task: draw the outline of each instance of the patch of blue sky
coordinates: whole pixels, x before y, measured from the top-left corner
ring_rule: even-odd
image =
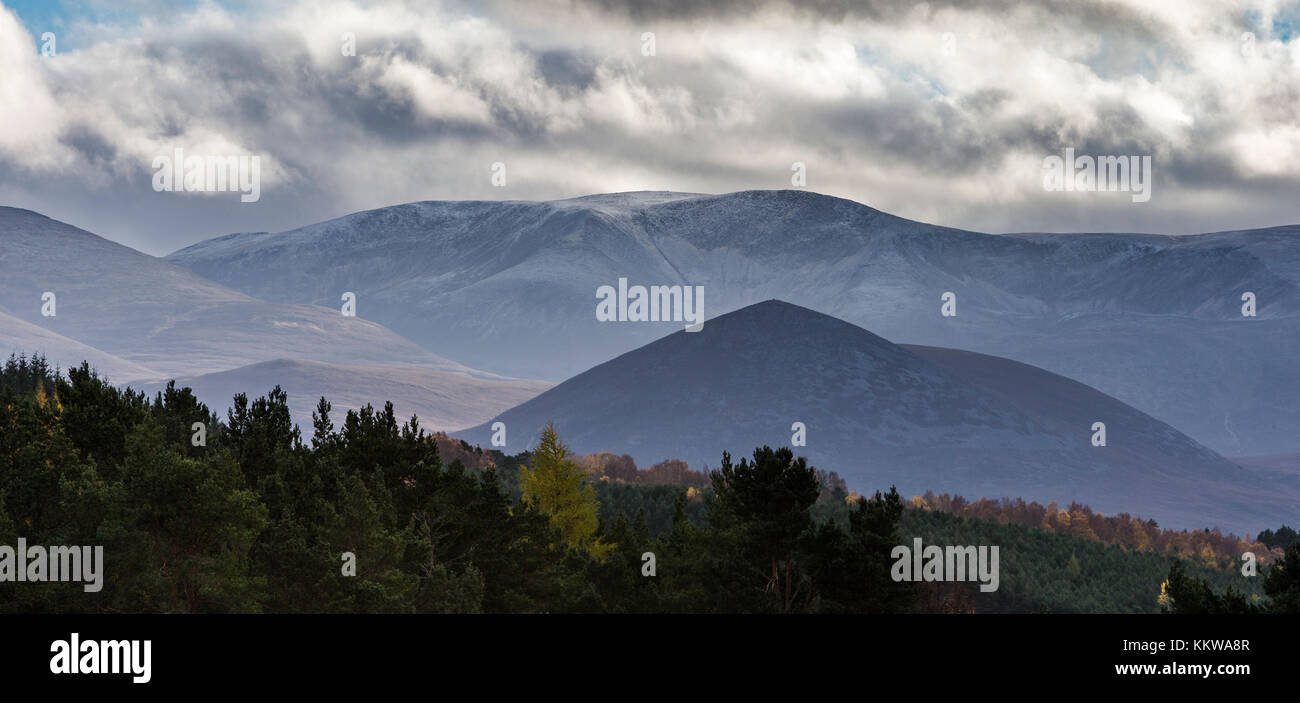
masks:
[[[892,81],[921,87],[927,93],[926,97],[945,97],[949,95],[948,89],[933,75],[926,72],[920,67],[912,64],[896,62],[870,47],[855,45],[855,54],[861,63],[881,69],[887,74],[892,77]],[[941,48],[940,40],[936,39],[935,51],[939,52]]]
[[[81,31],[88,28],[107,26],[133,27],[146,18],[164,22],[171,15],[192,10],[204,0],[0,0],[0,4],[16,14],[39,49],[42,34],[49,32],[55,33],[58,51],[70,51],[82,48],[99,37],[97,32]],[[237,14],[254,12],[266,5],[255,0],[237,0],[222,2],[206,1]]]
[[[1300,2],[1294,2],[1280,9],[1273,19],[1272,24],[1272,37],[1285,43],[1290,41],[1300,29]]]

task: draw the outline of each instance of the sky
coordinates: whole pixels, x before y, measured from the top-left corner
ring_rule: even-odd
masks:
[[[711,193],[796,187],[847,198],[906,218],[978,231],[1112,231],[1180,234],[1300,223],[1300,6],[1297,2],[976,0],[931,3],[746,0],[447,2],[67,0],[0,5],[0,204],[35,210],[151,254],[162,255],[206,238],[242,231],[280,231],[371,208],[424,199],[550,200],[603,192],[661,190]],[[1152,157],[1151,199],[1137,203],[1128,193],[1045,190],[1043,161],[1068,147],[1078,155]],[[260,199],[245,203],[233,192],[157,192],[154,163],[179,148],[187,155],[257,155],[260,163]],[[343,55],[344,34],[355,36],[355,55]],[[804,184],[791,183],[795,163],[803,164]]]

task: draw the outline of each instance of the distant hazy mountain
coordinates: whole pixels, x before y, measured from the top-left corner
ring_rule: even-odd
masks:
[[[309,435],[311,431],[311,414],[322,395],[333,405],[332,418],[336,426],[340,426],[347,409],[358,409],[368,403],[382,409],[384,401],[392,401],[397,415],[403,422],[416,413],[422,427],[432,430],[456,429],[479,423],[546,390],[551,383],[510,379],[476,378],[464,375],[409,367],[345,366],[312,361],[277,360],[204,375],[177,379],[177,385],[191,387],[198,398],[224,417],[234,395],[242,392],[253,398],[264,395],[278,384],[285,390],[294,421]],[[133,386],[151,393],[163,389],[165,382]]]
[[[170,255],[170,261],[261,299],[334,306],[344,290],[358,293],[358,313],[462,363],[509,375],[560,380],[680,328],[676,323],[603,323],[595,321],[596,289],[626,276],[630,285],[703,284],[706,315],[718,315],[764,299],[781,298],[846,320],[902,342],[973,350],[1023,361],[1079,380],[1143,410],[1227,454],[1269,454],[1300,450],[1300,230],[1296,227],[1178,237],[1113,234],[990,235],[921,224],[892,216],[850,201],[799,191],[758,191],[716,196],[658,193],[603,195],[556,202],[424,202],[365,212],[279,234],[240,234],[206,241]],[[940,296],[949,290],[957,295],[957,317],[940,316]],[[1258,316],[1243,318],[1241,295],[1255,293]]]
[[[745,456],[757,445],[791,445],[793,422],[805,423],[808,444],[795,450],[820,468],[837,471],[861,492],[896,484],[905,495],[930,490],[967,495],[1085,502],[1106,513],[1128,511],[1170,526],[1254,531],[1294,516],[1300,492],[1261,479],[1157,420],[1083,384],[1016,362],[958,350],[900,346],[838,319],[783,302],[769,300],[712,320],[698,333],[678,332],[593,368],[492,419],[506,424],[507,452],[521,451],[534,443],[542,425],[553,421],[561,437],[578,453],[605,451],[631,454],[639,464],[679,457],[696,467],[717,465],[724,449]],[[486,447],[490,443],[491,422],[455,435]],[[1094,421],[1106,423],[1106,447],[1092,446]]]
[[[150,378],[159,374],[155,371],[68,338],[0,311],[0,360],[6,359],[12,354],[29,356],[39,354],[45,356],[50,365],[64,370],[79,366],[84,360],[102,376],[112,379]]]
[[[0,338],[7,347],[39,346],[65,368],[88,358],[115,382],[153,380],[218,371],[279,358],[295,358],[347,364],[405,365],[495,379],[434,354],[365,317],[344,317],[338,308],[264,302],[202,278],[185,269],[29,211],[0,206],[0,311],[9,314],[0,319]],[[88,347],[84,349],[50,338],[44,347],[33,326]],[[44,293],[54,292],[55,316],[42,316]]]

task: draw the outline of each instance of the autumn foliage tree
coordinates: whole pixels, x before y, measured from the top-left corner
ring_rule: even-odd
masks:
[[[520,482],[523,498],[548,515],[552,525],[559,530],[563,541],[570,546],[602,559],[611,547],[596,535],[599,528],[598,505],[592,488],[584,482],[586,472],[575,460],[567,446],[560,439],[551,423],[542,430],[540,443],[533,453],[533,466],[520,469]]]
[[[1062,508],[1054,500],[1045,506],[1036,502],[1006,498],[996,500],[985,498],[969,501],[962,497],[929,493],[911,498],[911,506],[923,510],[936,510],[960,516],[1028,527],[1050,533],[1066,535],[1132,550],[1199,562],[1206,567],[1230,574],[1240,567],[1240,554],[1253,552],[1263,566],[1281,557],[1287,542],[1278,542],[1271,531],[1263,531],[1255,540],[1222,533],[1219,529],[1195,530],[1174,530],[1160,528],[1153,520],[1143,520],[1125,513],[1104,515],[1076,502]],[[1283,527],[1276,535],[1285,541],[1288,528]]]

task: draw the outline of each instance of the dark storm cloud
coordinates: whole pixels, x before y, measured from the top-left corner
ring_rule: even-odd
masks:
[[[75,150],[86,163],[94,165],[110,164],[115,160],[117,153],[115,146],[107,139],[96,131],[93,126],[85,124],[77,124],[70,127],[60,138],[61,142]]]
[[[550,50],[537,53],[536,58],[538,69],[549,85],[576,90],[582,90],[590,87],[595,79],[596,60],[568,51]]]

